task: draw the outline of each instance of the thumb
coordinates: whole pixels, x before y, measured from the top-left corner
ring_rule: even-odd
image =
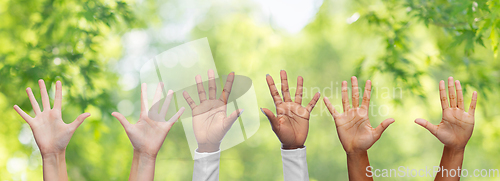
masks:
[[[273,112],[266,108],[261,108],[261,110],[266,116],[269,120],[272,127],[273,127],[273,131],[275,126],[276,128],[279,124],[277,117],[275,116]]]
[[[238,117],[243,113],[244,109],[239,109],[237,110],[236,110],[232,113],[231,113],[229,117],[228,117],[224,120],[224,124],[226,124],[226,127],[230,127],[238,118]]]
[[[178,120],[185,110],[185,108],[183,107],[181,107],[178,112],[167,121],[168,122],[173,124],[174,123]]]
[[[438,128],[439,127],[430,123],[426,120],[421,118],[419,118],[415,120],[415,124],[416,123],[430,131],[432,134],[436,136],[437,130]]]
[[[380,125],[375,128],[375,131],[377,139],[380,138],[380,137],[387,127],[391,124],[395,122],[396,121],[392,118],[387,118],[389,119],[384,120]]]
[[[72,130],[75,130],[82,124],[84,120],[90,116],[90,113],[84,113],[80,115],[71,123],[70,122],[70,126],[74,129]]]
[[[113,112],[112,115],[113,116],[117,119],[118,119],[120,123],[121,123],[125,130],[127,130],[127,129],[130,124],[126,118],[120,113],[116,112]]]

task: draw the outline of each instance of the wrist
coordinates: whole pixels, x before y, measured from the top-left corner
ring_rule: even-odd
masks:
[[[459,156],[463,156],[465,151],[465,147],[450,147],[445,145],[443,151],[444,152],[448,154],[449,155]]]
[[[356,155],[363,155],[368,153],[368,150],[358,149],[348,149],[350,150],[344,149],[346,154],[349,155],[355,156]]]
[[[141,159],[139,160],[150,161],[155,161],[157,156],[157,153],[151,153],[143,152],[136,150],[134,150],[134,155],[132,155],[136,158]]]
[[[346,151],[346,155],[349,157],[355,157],[367,155],[367,150],[353,150],[351,151]]]
[[[197,152],[202,153],[206,153],[215,152],[220,150],[220,143],[218,144],[198,144]]]
[[[281,148],[285,150],[289,150],[294,149],[304,148],[305,147],[302,143],[302,145],[288,145],[282,144],[282,147]]]
[[[65,157],[65,150],[61,150],[63,151],[53,152],[41,152],[42,160],[55,159],[64,159]]]

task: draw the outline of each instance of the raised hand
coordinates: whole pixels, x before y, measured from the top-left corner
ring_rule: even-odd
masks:
[[[447,147],[458,149],[464,149],[473,132],[474,124],[474,115],[477,99],[477,92],[473,91],[472,99],[470,106],[469,111],[465,113],[463,95],[460,81],[453,81],[453,77],[448,77],[448,91],[450,100],[450,104],[448,102],[444,80],[440,81],[439,87],[441,102],[443,113],[441,122],[437,125],[434,125],[425,120],[420,118],[414,121],[428,130],[442,142]]]
[[[334,118],[339,138],[344,149],[346,151],[347,157],[348,172],[349,180],[373,180],[367,172],[367,167],[370,166],[367,151],[380,137],[381,135],[388,126],[394,122],[394,119],[390,118],[383,121],[380,125],[375,128],[372,127],[369,120],[369,106],[371,91],[371,81],[367,79],[361,107],[359,105],[359,94],[357,78],[354,75],[351,79],[352,89],[352,109],[349,103],[347,83],[346,81],[342,81],[342,103],[344,112],[341,114],[337,112],[326,96],[324,99],[325,104]]]
[[[474,126],[474,112],[476,107],[477,97],[477,92],[473,91],[472,100],[470,104],[469,112],[465,112],[464,107],[462,88],[458,80],[454,82],[452,77],[448,77],[448,91],[450,100],[449,104],[447,98],[445,85],[444,81],[440,81],[439,87],[441,103],[443,111],[442,120],[438,125],[434,125],[425,120],[420,118],[414,121],[428,130],[441,141],[444,145],[443,153],[440,165],[440,169],[436,175],[436,180],[442,181],[443,180],[450,180],[455,181],[460,180],[461,173],[460,169],[462,168],[465,147],[472,134]],[[453,169],[456,171],[456,175],[445,174],[441,169],[447,169],[448,170]]]
[[[65,150],[71,138],[75,131],[90,114],[85,112],[76,118],[78,119],[67,125],[62,119],[61,111],[62,99],[62,86],[60,81],[56,82],[55,100],[53,108],[51,110],[49,98],[44,81],[40,78],[39,85],[42,99],[43,109],[42,112],[33,93],[29,86],[26,90],[36,116],[33,118],[24,112],[19,106],[15,105],[14,108],[31,127],[36,142],[40,150],[43,161],[43,174],[44,180],[68,180],[67,176],[65,158]]]
[[[302,107],[303,79],[300,75],[297,79],[297,86],[294,103],[292,101],[288,84],[286,71],[281,70],[280,74],[281,78],[281,87],[283,99],[280,96],[271,75],[266,75],[266,79],[276,107],[276,115],[268,109],[264,108],[261,109],[270,121],[273,130],[281,142],[283,149],[290,149],[303,148],[308,133],[310,113],[320,97],[320,92],[316,93],[312,99],[306,107]]]
[[[209,98],[207,101],[206,93],[203,86],[202,76],[198,75],[195,78],[197,85],[198,93],[200,101],[200,105],[197,105],[186,91],[183,92],[183,96],[192,109],[193,125],[194,132],[198,145],[197,152],[214,152],[219,150],[222,139],[243,111],[243,109],[236,110],[231,115],[227,116],[226,109],[227,102],[229,97],[234,79],[234,72],[231,72],[228,76],[221,95],[218,100],[216,97],[217,87],[216,85],[214,71],[210,69],[208,72],[209,84]]]
[[[394,119],[390,118],[383,121],[380,125],[375,128],[372,127],[369,120],[369,106],[371,91],[371,81],[367,80],[361,107],[359,105],[359,94],[357,78],[354,75],[351,79],[352,89],[352,109],[349,103],[347,83],[346,81],[342,81],[342,100],[344,113],[341,114],[335,110],[327,97],[324,97],[325,104],[333,117],[337,128],[337,132],[342,145],[347,154],[357,152],[367,151],[380,137],[387,127],[394,122]]]
[[[118,119],[124,128],[131,142],[134,149],[134,155],[131,172],[128,180],[153,180],[154,176],[154,170],[156,157],[169,131],[173,125],[184,112],[184,106],[171,118],[167,122],[165,119],[169,105],[173,95],[173,91],[169,90],[160,110],[159,109],[161,96],[163,89],[163,83],[158,84],[153,100],[153,104],[149,112],[148,109],[147,90],[147,86],[144,82],[141,87],[141,111],[139,119],[136,124],[130,124],[126,118],[121,114],[117,112],[113,112],[112,115]]]
[[[173,95],[173,91],[169,90],[161,108],[161,110],[159,110],[160,101],[163,88],[163,84],[159,82],[153,100],[153,104],[150,111],[148,111],[147,86],[144,82],[141,87],[141,111],[139,119],[136,124],[130,124],[126,118],[121,114],[117,112],[113,112],[112,115],[118,119],[124,128],[133,146],[135,151],[153,156],[156,156],[163,143],[166,136],[173,125],[183,113],[185,107],[183,107],[172,117],[167,122],[165,119],[169,105]]]

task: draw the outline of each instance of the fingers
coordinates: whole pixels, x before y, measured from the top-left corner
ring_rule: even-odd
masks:
[[[380,138],[380,137],[382,134],[390,124],[394,123],[396,121],[392,118],[387,118],[389,119],[384,120],[380,125],[375,128],[375,131],[377,139]]]
[[[350,109],[348,94],[347,81],[343,81],[342,84],[342,99],[343,107],[343,111],[346,112]]]
[[[323,97],[325,98],[323,99],[326,106],[333,117],[334,119],[338,119],[336,118],[340,115],[333,106],[327,97]]]
[[[191,108],[192,109],[194,109],[196,107],[196,103],[195,103],[186,91],[184,91],[183,94],[183,96]]]
[[[167,121],[167,122],[171,123],[175,123],[180,117],[183,113],[185,109],[184,107],[181,107],[178,112]]]
[[[52,108],[56,109],[61,110],[62,100],[62,85],[60,81],[56,81],[56,87],[55,94],[54,107]]]
[[[216,91],[217,91],[214,72],[212,69],[209,69],[208,73],[209,83],[209,99],[211,100],[215,100],[216,98]]]
[[[73,131],[75,130],[82,124],[84,120],[90,116],[90,113],[84,113],[80,115],[71,123],[70,124],[71,128],[72,126]]]
[[[441,102],[442,108],[443,110],[449,107],[447,96],[445,85],[445,83],[442,79],[439,84],[439,89]]]
[[[280,72],[281,82],[281,87],[283,98],[285,102],[292,102],[291,99],[291,95],[290,95],[288,83],[286,71],[285,70],[281,70]]]
[[[318,92],[317,92],[309,103],[306,107],[306,110],[310,113],[315,106],[315,104],[316,104],[320,97],[320,93]]]
[[[297,81],[297,85],[295,97],[295,103],[300,104],[302,103],[303,87],[303,78],[302,76],[298,76]]]
[[[448,89],[450,100],[450,107],[452,108],[456,108],[457,106],[456,93],[454,88],[454,84],[453,77],[449,77],[448,80]]]
[[[264,114],[268,118],[273,129],[273,130],[278,127],[279,127],[279,122],[277,118],[269,109],[265,108],[261,108],[261,110]]]
[[[41,94],[43,107],[44,111],[46,110],[50,110],[50,102],[46,87],[44,82],[43,79],[40,79],[39,82],[39,86]]]
[[[362,103],[362,107],[370,108],[369,107],[369,106],[371,95],[371,86],[372,84],[370,80],[367,80],[365,86],[363,98]]]
[[[161,98],[161,97],[164,84],[161,82],[159,82],[155,94],[153,98],[153,103],[151,109],[152,112],[156,114],[160,113],[158,112],[160,103],[161,102],[159,102]]]
[[[430,131],[433,135],[436,135],[438,127],[439,126],[434,125],[430,123],[424,119],[419,118],[415,120],[415,124],[416,123]]]
[[[358,82],[356,77],[354,76],[351,77],[352,94],[352,102],[353,108],[358,108],[359,106],[359,97]]]
[[[266,80],[272,96],[274,101],[275,105],[278,105],[282,103],[283,102],[276,87],[275,88],[275,84],[272,78],[268,73],[266,76]]]
[[[225,128],[228,129],[232,126],[233,123],[237,120],[239,116],[243,113],[244,109],[238,109],[231,113],[229,117],[228,117],[224,120]]]
[[[195,78],[195,80],[197,84],[197,88],[200,101],[200,103],[206,100],[206,94],[205,89],[204,89],[202,80],[201,75],[197,75]]]
[[[127,130],[130,125],[130,124],[126,118],[120,113],[116,112],[113,112],[112,115],[113,116],[121,123],[125,130]]]
[[[478,92],[474,91],[472,97],[472,98],[469,109],[468,113],[473,115],[476,113],[474,113],[476,108],[477,98],[477,93]]]
[[[230,94],[234,80],[234,76],[235,76],[234,72],[231,72],[228,76],[222,92],[220,98],[225,104],[227,104],[228,98]]]
[[[457,105],[459,109],[464,110],[464,101],[462,89],[461,85],[459,80],[456,80],[455,83],[457,98]]]
[[[15,105],[14,108],[21,117],[29,124],[31,124],[31,122],[32,118],[26,113],[17,105]]]
[[[173,91],[171,90],[169,90],[163,104],[161,109],[160,112],[160,117],[165,118],[166,115],[169,107],[169,105],[173,96]]]
[[[147,84],[145,83],[144,82],[141,86],[141,111],[140,115],[143,116],[148,116],[148,110],[147,106],[148,108],[147,91]]]
[[[33,110],[35,113],[35,115],[37,115],[41,113],[41,111],[37,101],[33,94],[32,89],[28,87],[26,90],[27,93],[32,106]]]

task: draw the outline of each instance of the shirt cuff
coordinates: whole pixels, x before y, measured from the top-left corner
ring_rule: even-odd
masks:
[[[306,157],[306,147],[304,146],[303,148],[291,149],[285,149],[281,148],[281,153],[282,157],[290,157],[301,158]]]
[[[197,151],[197,149],[196,148],[194,156],[194,160],[200,160],[198,159],[206,158],[208,162],[209,161],[216,161],[220,159],[220,155],[221,151],[220,148],[218,151],[214,152],[205,152],[201,153]]]

